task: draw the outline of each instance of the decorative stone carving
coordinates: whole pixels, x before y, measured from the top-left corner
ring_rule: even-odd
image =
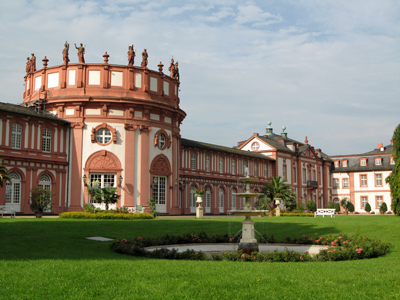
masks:
[[[141,67],[143,68],[147,68],[148,60],[148,56],[147,49],[143,49],[145,50],[142,53],[142,60]]]
[[[160,60],[160,63],[158,65],[158,69],[160,74],[163,74],[163,66],[164,66]]]
[[[81,64],[85,64],[84,53],[85,55],[85,48],[84,48],[82,43],[81,42],[79,47],[77,47],[74,43],[76,49],[78,50],[77,57],[78,55],[79,63]]]
[[[136,55],[135,56],[134,47],[133,45],[131,46],[130,47],[129,45],[127,54],[128,56],[128,66],[133,66],[134,64],[134,59]]]
[[[69,58],[69,43],[66,41],[64,45],[64,48],[62,52],[63,56],[63,64],[67,66],[70,61]]]
[[[109,58],[109,56],[107,52],[105,52],[104,56],[103,54],[104,64],[108,64]]]
[[[43,69],[46,69],[48,65],[48,61],[49,61],[46,56],[45,56],[43,60],[42,59],[43,65]]]
[[[113,158],[109,156],[104,156],[100,155],[98,156],[97,156],[91,161],[90,168],[101,169],[113,169],[117,168],[117,165]]]
[[[157,156],[156,156],[151,164],[151,166],[150,173],[160,175],[167,175],[167,176],[171,174],[171,169],[170,164],[167,157],[165,155],[161,154]]]
[[[105,150],[101,150],[101,151],[96,152],[91,155],[86,162],[84,170],[88,172],[113,172],[121,170],[121,165],[119,160],[117,156],[111,152]]]

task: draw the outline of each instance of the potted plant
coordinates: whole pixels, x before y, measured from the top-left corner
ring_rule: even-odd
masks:
[[[314,212],[317,210],[317,207],[315,202],[314,201],[310,201],[306,203],[306,206],[309,211],[313,213]]]
[[[205,192],[205,190],[198,190],[196,187],[195,192],[196,199],[197,197],[196,203],[198,203],[201,208],[201,204],[203,201],[202,199]]]
[[[42,218],[43,212],[51,209],[53,204],[51,200],[51,199],[53,195],[49,189],[46,189],[42,187],[37,187],[32,189],[31,190],[31,196],[29,204],[30,205],[30,209],[35,213],[37,219],[38,218]]]
[[[371,211],[371,207],[369,203],[367,202],[364,209],[365,209],[365,210],[369,215]]]
[[[385,214],[387,211],[388,210],[387,205],[385,202],[383,202],[379,209],[380,213],[381,214]]]
[[[352,213],[354,213],[355,209],[354,205],[352,204],[354,203],[349,202],[348,207],[348,211]]]
[[[343,198],[340,203],[344,210],[344,214],[347,215],[348,215],[349,207],[349,206],[351,203],[349,199],[350,198],[344,197]],[[354,209],[354,206],[353,207]]]

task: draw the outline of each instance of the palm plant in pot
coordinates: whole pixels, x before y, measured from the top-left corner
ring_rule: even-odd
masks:
[[[342,207],[343,207],[345,215],[347,215],[350,207],[351,202],[350,202],[349,198],[345,197],[343,197],[343,198],[340,202]]]
[[[37,219],[42,217],[44,211],[51,210],[53,204],[51,200],[52,196],[54,196],[49,189],[44,188],[40,186],[35,188],[31,189],[31,196],[29,204],[30,205],[30,209],[35,213]]]
[[[290,185],[286,184],[287,180],[279,176],[275,177],[270,177],[271,182],[266,184],[265,185],[261,192],[262,193],[269,199],[268,207],[271,212],[275,207],[275,203],[276,204],[274,200],[283,200],[284,204],[286,200],[290,200],[295,194],[294,194]]]

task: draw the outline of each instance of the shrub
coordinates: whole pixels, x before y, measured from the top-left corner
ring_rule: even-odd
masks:
[[[306,205],[308,210],[312,212],[315,212],[317,210],[316,203],[312,201],[308,201]]]
[[[351,203],[349,199],[350,198],[344,197],[340,202],[341,205],[346,212],[347,209],[348,211],[350,207],[349,207]]]
[[[227,234],[222,235],[208,236],[204,231],[197,235],[194,233],[174,236],[169,234],[159,238],[137,237],[132,240],[121,239],[110,244],[110,248],[117,253],[153,258],[174,259],[211,260],[222,261],[220,260],[241,261],[266,262],[291,262],[318,261],[330,261],[349,260],[371,258],[382,256],[389,252],[392,245],[388,243],[384,243],[379,240],[356,236],[349,236],[342,234],[330,236],[319,236],[311,237],[305,235],[299,238],[284,238],[281,243],[327,245],[321,252],[315,256],[312,256],[307,253],[299,253],[287,249],[282,252],[254,252],[249,255],[239,251],[227,251],[221,254],[213,253],[209,259],[202,251],[196,252],[190,250],[180,253],[175,249],[170,250],[166,248],[162,248],[150,251],[145,247],[177,244],[200,243],[213,243],[232,242],[233,238],[229,238]],[[261,240],[271,243],[275,242],[274,236],[268,237],[263,234]]]
[[[349,202],[348,207],[348,211],[350,212],[354,212],[355,209],[353,203]]]
[[[84,212],[65,212],[60,214],[59,217],[62,218],[83,219],[125,219],[129,220],[138,219],[153,219],[154,217],[153,215],[146,213],[139,213],[131,214],[121,213],[117,213],[112,211],[110,212],[100,212],[96,213]]]
[[[151,214],[155,217],[157,217],[159,213],[156,210],[156,203],[154,198],[150,198],[148,201],[148,202],[150,209],[150,214]]]
[[[371,211],[371,207],[369,203],[367,202],[365,206],[365,210],[366,212],[370,212]]]
[[[84,212],[95,213],[96,211],[96,209],[94,205],[90,203],[91,204],[84,204]]]
[[[384,201],[380,207],[379,211],[382,213],[384,213],[388,210],[387,205]]]
[[[43,212],[44,210],[51,209],[51,208],[53,204],[51,200],[51,199],[54,194],[52,194],[50,190],[42,187],[31,188],[31,198],[29,203],[30,207],[30,209],[34,212]]]

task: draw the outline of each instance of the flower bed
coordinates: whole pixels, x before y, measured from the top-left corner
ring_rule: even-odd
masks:
[[[198,236],[194,233],[174,236],[168,234],[160,238],[137,237],[132,240],[122,239],[112,243],[109,247],[117,253],[150,258],[177,259],[202,260],[219,260],[242,261],[271,262],[280,262],[331,261],[349,260],[373,258],[385,255],[392,246],[390,243],[384,243],[379,240],[356,236],[339,235],[329,236],[303,236],[299,238],[284,238],[281,243],[300,244],[327,245],[319,254],[312,256],[308,253],[299,253],[294,251],[288,250],[281,252],[276,251],[272,252],[254,252],[248,255],[240,251],[230,251],[219,254],[212,254],[210,258],[204,253],[200,251],[188,250],[179,253],[175,248],[171,250],[164,248],[149,251],[144,248],[154,246],[180,244],[203,243],[233,243],[234,239],[227,234],[221,235],[208,236],[205,232],[201,232]],[[273,236],[262,235],[261,241],[276,242]]]
[[[121,213],[111,212],[99,212],[95,213],[83,212],[65,212],[60,214],[59,217],[62,218],[84,219],[126,219],[130,220],[135,219],[152,219],[155,217],[151,214],[147,213],[137,213],[133,214]]]

